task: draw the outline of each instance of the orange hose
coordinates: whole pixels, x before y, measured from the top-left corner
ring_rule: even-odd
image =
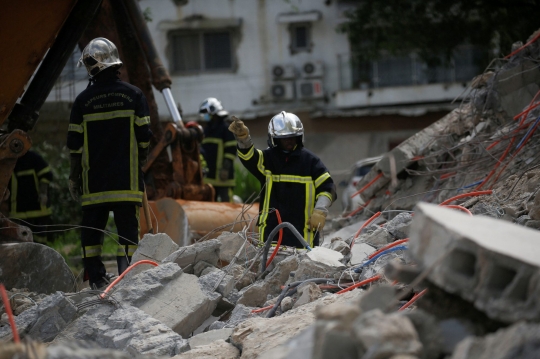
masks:
[[[8,296],[5,288],[3,284],[1,282],[0,284],[0,291],[4,305],[5,310],[8,316],[9,321],[12,331],[13,335],[13,339],[15,343],[20,343],[20,340],[16,325],[11,308]]]
[[[269,306],[257,309],[252,310],[251,313],[258,313],[269,310],[272,308],[273,308],[274,305],[269,305]]]
[[[381,172],[367,184],[359,190],[349,197],[352,198],[357,195],[361,193],[368,188],[379,179],[383,176],[383,173]]]
[[[467,193],[461,194],[450,198],[446,200],[439,204],[439,206],[443,206],[455,200],[467,197],[471,197],[483,195],[488,195],[492,194],[492,190],[487,190],[483,191],[478,191]]]
[[[360,282],[353,285],[349,287],[339,291],[335,294],[341,294],[347,292],[351,290],[370,283],[380,279],[381,277],[380,275],[376,275],[372,277]]]
[[[471,216],[473,216],[473,214],[466,208],[462,206],[456,205],[444,205],[444,207],[446,207],[460,210],[467,213]]]
[[[400,244],[407,242],[409,240],[407,237],[406,239],[402,239],[389,244],[385,246],[374,252],[368,256],[368,259],[370,259],[374,257],[380,253],[386,250],[394,247]]]
[[[377,212],[369,219],[365,222],[364,223],[356,233],[352,241],[351,242],[350,248],[352,249],[355,240],[358,236],[361,231],[377,218],[381,215],[381,212]]]
[[[346,218],[354,215],[360,211],[361,210],[368,206],[369,204],[373,199],[374,198],[371,198],[364,204],[358,208],[347,215],[346,214]]]
[[[158,263],[155,262],[150,260],[141,260],[131,265],[117,278],[111,283],[110,283],[104,291],[100,296],[101,299],[105,298],[106,294],[121,280],[122,280],[124,276],[132,270],[132,269],[141,264],[150,264],[154,266],[158,266]]]
[[[279,236],[277,244],[271,256],[267,261],[266,265],[267,269],[268,267],[271,263],[276,255],[281,244],[283,237],[283,229],[280,229],[279,232]],[[281,224],[282,222],[280,215],[279,210],[275,209],[278,221],[278,224]]]
[[[525,44],[504,57],[504,59],[507,59],[511,57],[519,52],[534,42],[539,38],[540,38],[540,33],[535,36],[535,37]]]
[[[447,173],[440,176],[441,181],[443,179],[445,179],[451,177],[457,174],[457,172],[453,172],[451,173]]]
[[[401,311],[409,307],[410,306],[420,298],[427,292],[427,289],[425,289],[419,293],[415,294],[410,300],[397,311]]]

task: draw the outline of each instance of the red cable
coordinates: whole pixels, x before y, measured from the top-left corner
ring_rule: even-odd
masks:
[[[394,247],[400,244],[407,242],[409,240],[407,237],[406,239],[402,239],[389,244],[385,246],[374,252],[368,256],[368,259],[370,259],[374,257],[380,253],[386,250]]]
[[[139,265],[142,264],[150,264],[154,266],[158,266],[158,263],[155,262],[150,260],[141,260],[131,265],[117,278],[111,283],[110,283],[100,296],[103,299],[108,292],[129,272],[134,268]]]
[[[257,309],[252,310],[251,313],[257,313],[262,312],[268,310],[270,310],[275,305],[269,305],[269,306]]]
[[[20,343],[20,340],[16,325],[11,308],[8,296],[5,288],[3,284],[1,282],[0,285],[0,290],[5,310],[8,316],[9,321],[12,331],[13,335],[13,339],[15,343]]]
[[[445,179],[451,177],[457,174],[457,172],[453,172],[451,173],[447,173],[440,176],[441,181],[443,179]]]
[[[540,33],[538,33],[535,37],[525,44],[519,48],[515,50],[508,55],[505,56],[504,59],[507,59],[511,57],[519,52],[534,42],[540,37]]]
[[[348,214],[345,218],[350,217],[354,215],[360,211],[361,210],[368,206],[369,204],[373,199],[374,198],[371,198],[364,204],[355,210]]]
[[[379,275],[374,275],[376,276],[372,277],[360,282],[339,291],[335,294],[341,294],[347,292],[351,290],[370,283],[380,279],[382,277]]]
[[[467,197],[479,196],[482,195],[488,195],[492,194],[492,190],[487,190],[483,191],[478,191],[467,193],[461,194],[450,198],[446,200],[439,204],[439,206],[443,206],[455,200]]]
[[[398,311],[401,311],[407,308],[415,302],[420,298],[426,293],[427,289],[425,289],[419,293],[415,294],[409,301],[400,308],[399,309]]]
[[[374,220],[380,216],[381,214],[381,212],[377,212],[369,219],[365,222],[364,223],[356,233],[352,241],[351,242],[350,248],[352,249],[355,240],[358,236],[361,231]]]
[[[352,198],[357,195],[361,193],[368,188],[379,179],[383,176],[383,173],[381,172],[375,177],[367,184],[359,190],[349,197]]]
[[[268,267],[271,263],[276,255],[281,244],[283,236],[283,228],[279,230],[279,236],[277,244],[271,256],[267,261],[266,265],[267,269]],[[280,215],[279,210],[275,209],[278,221],[278,225],[282,223]]]
[[[447,208],[457,209],[467,213],[471,216],[473,216],[473,214],[466,208],[462,206],[456,205],[445,205],[442,207],[449,207]]]

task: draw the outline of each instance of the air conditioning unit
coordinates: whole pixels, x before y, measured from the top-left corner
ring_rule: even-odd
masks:
[[[296,82],[296,87],[298,98],[303,99],[319,99],[324,97],[323,83],[321,79],[303,79]]]
[[[274,65],[271,69],[271,73],[274,80],[286,80],[295,79],[296,77],[296,71],[293,65]]]
[[[286,101],[295,99],[295,90],[293,81],[277,81],[272,84],[270,90],[270,94],[273,100],[280,101]]]
[[[320,61],[309,61],[311,62],[306,62],[302,67],[302,77],[305,78],[322,78],[324,75],[324,67],[322,62]]]

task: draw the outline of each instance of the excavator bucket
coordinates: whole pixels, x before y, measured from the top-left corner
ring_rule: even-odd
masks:
[[[174,242],[181,246],[191,245],[195,239],[208,235],[208,238],[215,238],[225,231],[239,231],[248,225],[248,231],[253,232],[257,231],[256,224],[259,208],[257,203],[250,207],[240,204],[217,202],[212,202],[177,200],[169,198],[165,198],[155,201],[149,201],[150,214],[154,233],[167,233]],[[144,212],[141,211],[140,220],[141,236],[149,232]]]

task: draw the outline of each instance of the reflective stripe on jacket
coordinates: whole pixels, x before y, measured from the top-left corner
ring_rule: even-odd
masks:
[[[335,186],[329,172],[319,158],[309,150],[299,147],[289,154],[286,154],[278,148],[268,148],[261,151],[252,146],[248,149],[238,149],[238,156],[244,165],[261,183],[262,191],[261,195],[259,223],[260,240],[265,241],[270,232],[278,225],[277,217],[272,211],[278,208],[282,222],[290,222],[311,246],[317,243],[314,232],[308,231],[307,222],[313,211],[318,196],[326,196],[332,201],[336,199]],[[283,244],[288,246],[301,247],[300,243],[289,230],[285,229],[283,235]]]

